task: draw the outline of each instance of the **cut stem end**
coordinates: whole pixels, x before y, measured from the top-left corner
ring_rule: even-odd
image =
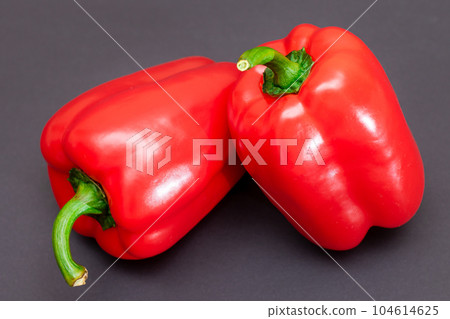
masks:
[[[245,71],[249,69],[250,69],[250,63],[246,60],[239,60],[237,63],[237,69],[240,71]]]
[[[86,281],[88,277],[88,272],[86,268],[84,268],[85,270],[81,277],[75,280],[73,284],[72,283],[72,287],[82,286],[86,284]]]

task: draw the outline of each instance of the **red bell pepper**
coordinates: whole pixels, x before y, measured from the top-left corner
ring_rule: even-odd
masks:
[[[415,214],[421,202],[424,188],[424,172],[420,153],[403,115],[394,91],[382,67],[374,55],[358,37],[337,27],[320,28],[307,24],[295,27],[286,38],[270,42],[245,52],[239,59],[238,68],[242,71],[248,70],[241,75],[232,94],[229,107],[229,124],[232,137],[237,139],[237,152],[242,161],[250,155],[247,138],[253,146],[260,141],[258,153],[264,162],[251,160],[246,168],[276,207],[280,210],[296,229],[311,241],[325,248],[337,250],[344,250],[357,247],[371,226],[396,227],[404,224]]]
[[[95,238],[100,246],[111,255],[126,259],[140,259],[150,257],[165,251],[177,242],[203,218],[224,196],[242,175],[243,169],[238,166],[230,166],[224,161],[202,161],[200,165],[193,165],[193,139],[227,139],[229,135],[226,119],[226,103],[231,87],[239,74],[233,63],[215,63],[209,59],[201,57],[190,57],[167,63],[111,81],[88,91],[67,104],[56,113],[47,124],[41,137],[41,150],[48,164],[48,171],[53,191],[61,210],[55,221],[53,232],[53,243],[56,260],[67,283],[72,286],[83,285],[87,277],[87,269],[73,261],[70,253],[69,240],[71,228],[83,235]],[[145,171],[143,153],[152,140],[156,143],[164,140],[166,147],[153,148],[153,157],[160,162],[167,158],[167,147],[172,148],[171,160],[159,169],[147,166]],[[148,73],[160,83],[166,93],[150,78]],[[201,151],[208,152],[211,147],[206,147]],[[127,154],[127,145],[133,153]],[[175,103],[167,93],[171,95],[179,104]],[[157,135],[164,136],[156,142]]]

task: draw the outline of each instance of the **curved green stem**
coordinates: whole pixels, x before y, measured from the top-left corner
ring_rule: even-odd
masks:
[[[273,96],[277,96],[290,93],[297,93],[308,75],[313,64],[311,56],[307,54],[304,48],[300,50],[291,52],[286,56],[271,48],[267,47],[257,47],[246,51],[242,54],[237,63],[237,68],[241,71],[247,70],[257,65],[265,65],[267,68],[264,73],[264,79],[263,92]]]
[[[63,276],[67,283],[71,286],[77,286],[84,285],[88,274],[87,269],[73,261],[70,250],[70,234],[76,219],[83,215],[87,215],[96,218],[104,229],[115,226],[114,221],[110,215],[106,197],[101,187],[80,170],[76,169],[71,169],[69,179],[76,193],[73,198],[66,203],[59,213],[54,223],[52,235],[52,240],[55,258]]]
[[[245,71],[257,65],[264,65],[271,69],[275,73],[274,83],[283,88],[287,88],[295,81],[299,74],[300,67],[297,63],[293,62],[274,49],[267,47],[257,47],[246,51],[242,54],[237,64],[238,70]]]

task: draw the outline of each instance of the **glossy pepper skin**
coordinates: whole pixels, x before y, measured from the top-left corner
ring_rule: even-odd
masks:
[[[66,280],[71,285],[83,285],[88,273],[85,268],[73,262],[68,247],[68,233],[71,227],[69,219],[76,220],[72,229],[85,236],[94,237],[103,250],[114,256],[126,259],[142,259],[164,252],[178,241],[202,219],[224,196],[243,174],[242,167],[227,165],[226,161],[202,161],[200,165],[193,165],[193,139],[205,138],[227,139],[229,135],[226,119],[227,98],[239,72],[232,63],[218,63],[203,57],[190,57],[167,63],[141,71],[106,83],[88,91],[67,104],[56,113],[45,126],[41,139],[41,150],[48,164],[48,171],[52,188],[59,206],[63,208],[55,223],[53,241],[56,258]],[[171,159],[161,169],[156,169],[156,162],[165,158],[167,148],[161,147],[154,151],[155,169],[152,176],[126,164],[126,145],[130,138],[147,129],[170,137]],[[186,111],[188,115],[165,93],[170,94]],[[147,75],[149,74],[160,83],[166,93]],[[211,152],[211,148],[203,147],[202,152]],[[141,238],[142,233],[151,226]]]
[[[295,27],[286,38],[270,42],[244,53],[238,63],[238,69],[244,70],[232,94],[229,105],[229,123],[232,137],[237,139],[237,151],[242,161],[250,154],[242,139],[249,139],[253,146],[260,139],[267,139],[258,152],[268,165],[258,165],[254,159],[245,167],[273,203],[285,216],[293,226],[309,240],[327,249],[340,250],[350,249],[358,245],[372,226],[379,226],[389,228],[401,226],[411,219],[421,203],[424,189],[424,171],[420,153],[403,115],[394,91],[380,63],[364,43],[354,35],[336,27],[319,28],[308,23]],[[309,68],[292,69],[288,60],[283,57],[292,51],[303,49],[313,60]],[[287,163],[281,163],[281,147],[269,144],[270,139],[297,139],[297,146],[287,145]],[[310,157],[295,164],[305,141],[313,141],[323,161],[314,155],[312,148],[305,148]],[[282,92],[302,74],[302,82],[298,92],[280,95],[273,88],[274,83]],[[274,71],[264,75],[274,82],[266,84],[263,78],[264,66],[257,64],[263,64]],[[272,49],[282,54],[277,56]]]

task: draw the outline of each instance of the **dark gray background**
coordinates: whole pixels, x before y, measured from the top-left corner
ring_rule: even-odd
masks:
[[[138,70],[137,66],[70,0],[42,1],[2,0],[0,6],[1,62],[1,144],[0,287],[0,300],[74,300],[89,286],[70,288],[64,283],[53,257],[51,242],[51,228],[58,209],[52,194],[39,145],[40,134],[46,122],[57,109],[76,96],[101,83]],[[449,1],[380,0],[352,29],[374,52],[385,69],[399,98],[405,116],[420,148],[426,170],[426,187],[423,202],[416,216],[405,226],[395,230],[372,229],[361,245],[351,251],[330,253],[376,300],[449,300],[450,251],[449,220],[450,189],[449,176],[449,46]],[[247,174],[216,208],[176,246],[159,256],[141,261],[119,261],[83,296],[82,300],[367,300],[367,296],[319,249],[303,238],[269,202]],[[82,5],[145,67],[190,55],[204,55],[217,60],[234,61],[245,50],[272,39],[283,37],[297,24],[308,22],[322,27],[331,25],[346,28],[370,5],[371,1],[273,1],[83,1]],[[74,258],[88,267],[91,284],[115,259],[103,252],[92,239],[73,234],[71,242]]]

